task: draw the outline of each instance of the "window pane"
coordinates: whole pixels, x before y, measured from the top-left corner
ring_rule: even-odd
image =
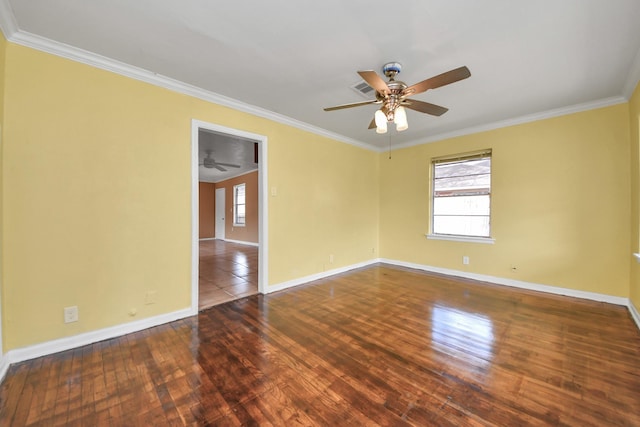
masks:
[[[433,162],[433,213],[432,230],[433,234],[443,234],[484,237],[490,237],[490,204],[491,182],[491,158],[489,153],[488,157],[482,158],[470,158],[466,161],[463,156],[457,160],[438,162]]]
[[[459,215],[462,213],[465,215],[484,215],[488,216],[490,212],[490,197],[487,195],[482,195],[480,196],[439,197],[434,199],[433,211],[434,215]]]
[[[235,186],[234,187],[234,201],[233,199],[234,207],[234,224],[239,225],[245,225],[245,208],[246,210],[245,201],[245,184],[240,184]]]
[[[479,175],[474,175],[450,177],[437,178],[434,182],[436,193],[452,191],[452,190],[469,189],[481,189],[487,192],[490,188],[490,174],[477,174]]]
[[[448,163],[435,164],[435,179],[447,177],[482,174],[490,174],[491,170],[491,159],[489,158],[482,159],[463,161]]]
[[[440,234],[463,235],[471,236],[489,237],[490,227],[490,220],[489,216],[440,216],[434,215],[433,222],[433,234]]]
[[[236,187],[237,192],[236,193],[236,203],[239,204],[244,204],[245,202],[245,186],[243,185]]]

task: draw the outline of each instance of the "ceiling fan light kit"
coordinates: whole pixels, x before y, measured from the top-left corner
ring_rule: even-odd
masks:
[[[386,133],[387,131],[387,123],[388,121],[386,116],[382,110],[377,110],[374,115],[374,118],[376,126],[376,133],[381,134]]]
[[[437,116],[444,114],[448,109],[440,106],[408,98],[413,95],[450,84],[470,77],[470,72],[466,65],[430,78],[408,87],[404,82],[395,80],[395,76],[400,73],[402,66],[397,62],[389,62],[382,67],[382,71],[390,81],[386,82],[375,72],[370,70],[357,72],[375,91],[376,99],[368,101],[329,107],[323,110],[331,111],[372,104],[382,105],[375,113],[374,118],[368,127],[371,129],[375,128],[378,134],[387,133],[388,123],[394,123],[398,132],[408,129],[408,122],[405,107],[419,112]]]

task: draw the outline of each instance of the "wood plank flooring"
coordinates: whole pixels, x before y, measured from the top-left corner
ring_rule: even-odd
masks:
[[[381,264],[363,268],[275,294],[252,296],[206,309],[197,316],[103,342],[13,365],[0,388],[0,425],[131,426],[199,425],[414,426],[640,426],[640,333],[625,307],[512,289]]]
[[[258,247],[219,240],[200,240],[199,245],[199,309],[204,309],[219,304],[258,293]]]

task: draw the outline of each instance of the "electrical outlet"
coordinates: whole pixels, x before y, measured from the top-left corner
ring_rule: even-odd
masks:
[[[469,265],[470,261],[468,256],[463,256],[463,260],[462,261],[464,265]]]
[[[77,322],[78,320],[78,307],[76,306],[72,306],[70,307],[65,307],[64,310],[64,322],[66,323]]]
[[[329,263],[333,263],[334,261],[334,256],[335,255],[331,254],[329,256]]]

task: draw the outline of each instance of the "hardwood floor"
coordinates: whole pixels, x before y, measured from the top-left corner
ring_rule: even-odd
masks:
[[[640,425],[640,334],[625,307],[506,288],[385,265],[375,265],[274,294],[252,296],[210,308],[193,317],[85,347],[13,365],[0,388],[0,425],[39,425],[134,426],[167,425],[450,426],[494,426],[552,425],[587,426]]]
[[[258,247],[217,240],[200,240],[199,245],[199,310],[226,302],[258,293]]]

